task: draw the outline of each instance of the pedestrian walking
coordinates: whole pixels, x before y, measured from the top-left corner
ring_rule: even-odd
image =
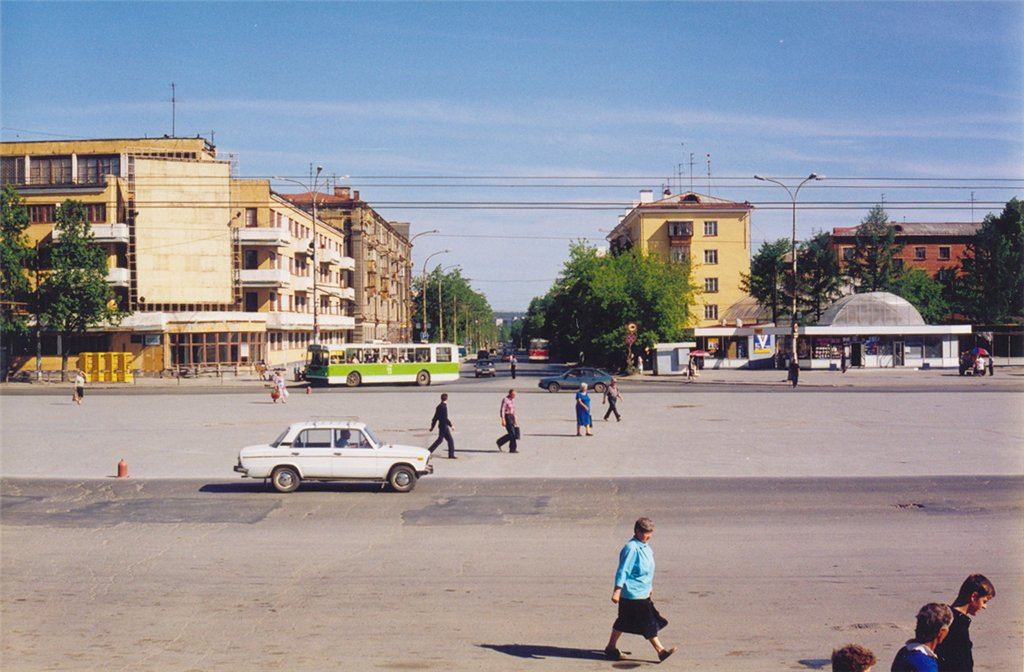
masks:
[[[791,360],[789,372],[789,378],[791,382],[793,388],[797,387],[799,381],[800,369],[799,364],[795,356]]]
[[[510,364],[510,371],[512,379],[516,379],[517,365],[517,359],[514,353],[512,353],[509,360]]]
[[[953,620],[948,636],[938,646],[935,651],[939,658],[939,672],[974,672],[973,647],[969,631],[972,618],[986,608],[988,603],[995,595],[994,585],[982,574],[972,574],[962,583],[958,595],[951,605]]]
[[[988,373],[990,377],[994,375],[994,357],[990,355],[987,359]]]
[[[878,661],[872,651],[862,646],[854,644],[849,644],[841,648],[833,651],[831,659],[832,665],[832,672],[871,672],[872,668]]]
[[[841,372],[844,373],[847,371],[847,353],[846,346],[842,346],[841,351]]]
[[[86,375],[84,371],[76,368],[73,380],[73,390],[72,399],[77,405],[81,405],[84,395],[84,390],[86,382]]]
[[[288,390],[287,390],[284,378],[280,373],[275,371],[272,378],[273,391],[271,395],[275,404],[279,401],[285,405],[287,402]]]
[[[509,453],[517,453],[517,441],[520,437],[520,433],[516,411],[515,403],[516,393],[515,389],[510,389],[507,394],[502,400],[499,411],[500,422],[506,433],[496,441],[499,451],[501,451],[503,445],[508,443],[510,448]]]
[[[935,652],[936,647],[946,638],[953,620],[952,611],[948,605],[936,603],[928,603],[918,611],[914,638],[908,641],[898,652],[891,666],[891,672],[939,672],[938,659]]]
[[[651,598],[655,568],[653,552],[649,544],[654,530],[653,522],[648,517],[641,517],[634,524],[634,535],[623,547],[620,552],[611,601],[618,605],[618,614],[605,650],[606,657],[612,660],[620,660],[622,655],[617,647],[618,641],[623,633],[638,634],[647,639],[655,649],[660,663],[676,652],[677,647],[667,648],[661,644],[657,633],[669,623],[658,613]]]
[[[621,421],[621,417],[617,407],[617,403],[622,397],[621,393],[617,385],[617,380],[613,377],[610,382],[603,395],[602,404],[607,402],[608,409],[604,416],[603,420],[608,421],[610,415],[614,414],[617,422]]]
[[[448,393],[442,393],[440,402],[437,406],[431,422],[430,429],[432,432],[436,425],[438,429],[438,438],[427,448],[432,454],[442,441],[446,441],[448,449],[448,459],[456,459],[455,452],[454,441],[451,432],[453,425],[449,419],[448,414]]]
[[[586,383],[581,383],[580,387],[575,396],[575,407],[577,426],[576,435],[581,437],[581,429],[585,429],[586,435],[588,436],[592,435],[591,401],[588,392],[588,387]]]

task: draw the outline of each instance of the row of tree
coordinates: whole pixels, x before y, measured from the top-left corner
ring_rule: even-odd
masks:
[[[873,207],[856,231],[852,257],[842,267],[827,232],[818,232],[797,247],[797,276],[794,280],[791,270],[791,241],[786,239],[765,242],[751,260],[751,273],[744,277],[742,287],[771,313],[773,322],[789,318],[795,291],[798,316],[803,323],[815,323],[827,307],[839,297],[850,292],[886,291],[901,296],[916,307],[926,322],[933,324],[966,321],[983,325],[1003,324],[1021,320],[1024,315],[1024,217],[1021,200],[1011,199],[1000,215],[989,214],[967,247],[959,265],[953,264],[936,278],[919,268],[905,268],[898,260],[902,258],[903,246],[897,240],[896,229],[880,204]]]
[[[495,323],[494,313],[485,296],[471,287],[468,279],[463,277],[460,268],[456,267],[446,272],[439,264],[428,274],[413,280],[414,320],[417,332],[427,332],[427,340],[434,342],[442,341],[468,345],[474,348],[497,346],[500,337],[498,328]]]
[[[81,202],[68,200],[56,209],[53,238],[43,246],[32,245],[27,233],[30,223],[27,209],[13,186],[7,185],[3,189],[0,207],[0,338],[6,346],[32,337],[31,332],[57,332],[66,346],[74,336],[85,333],[90,327],[118,322],[123,316],[107,279],[107,260],[105,250],[94,241],[86,210]],[[62,370],[67,371],[69,348],[62,348]]]
[[[596,247],[581,241],[570,245],[569,256],[558,279],[546,295],[532,299],[523,323],[523,340],[538,336],[549,339],[552,352],[565,359],[583,361],[619,370],[632,368],[627,352],[639,353],[651,348],[658,342],[676,342],[686,337],[696,296],[688,263],[675,263],[631,249],[616,255],[602,255]],[[629,324],[636,324],[636,332],[630,332]]]

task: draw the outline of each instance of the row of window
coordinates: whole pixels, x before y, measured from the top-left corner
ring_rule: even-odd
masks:
[[[671,237],[689,237],[693,235],[693,230],[694,222],[692,221],[671,221],[667,222],[668,228],[668,235]],[[713,237],[718,235],[718,221],[709,220],[703,222],[704,237]]]
[[[71,155],[67,156],[56,156],[30,157],[27,162],[28,168],[26,172],[26,157],[2,157],[0,164],[0,179],[4,185],[10,184],[52,185],[67,184],[99,184],[103,182],[106,175],[120,176],[120,155],[79,155],[74,161]]]
[[[689,260],[690,250],[690,246],[684,246],[676,245],[670,247],[670,256],[671,260],[678,263],[682,263]],[[717,265],[719,260],[718,249],[707,249],[703,251],[703,263],[706,265]]]
[[[928,247],[924,246],[913,246],[913,260],[918,261],[923,261],[928,259]],[[936,258],[941,261],[952,261],[951,246],[938,246]],[[851,246],[845,246],[841,248],[841,256],[844,261],[852,261],[855,257],[855,248]]]
[[[47,204],[48,205],[28,205],[26,208],[31,223],[36,224],[53,224],[56,220],[57,208],[60,206]],[[91,223],[107,223],[107,211],[106,204],[100,203],[84,203],[86,214],[86,220]]]

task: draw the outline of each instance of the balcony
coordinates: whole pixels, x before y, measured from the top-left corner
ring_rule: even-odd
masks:
[[[313,324],[313,313],[275,312],[268,312],[266,316],[266,326],[268,330],[312,330]],[[320,329],[343,329],[350,330],[355,328],[354,318],[350,316],[326,314],[321,313],[316,317]]]
[[[127,244],[129,241],[129,232],[128,225],[124,223],[105,224],[101,223],[97,224],[95,223],[91,225],[94,241],[100,243],[123,243]],[[60,239],[60,230],[55,227],[52,233],[53,240],[56,241]]]
[[[111,286],[118,287],[129,287],[130,283],[130,271],[128,268],[112,267],[108,269],[107,281]]]
[[[260,246],[283,247],[290,245],[291,241],[290,231],[284,227],[247,227],[238,229],[238,238],[240,244],[250,246]]]
[[[340,299],[355,302],[355,290],[350,287],[342,287],[340,288],[320,289],[317,293]]]
[[[322,249],[317,249],[317,261],[322,264],[334,266],[338,266],[340,270],[351,271],[355,269],[355,260],[351,257],[346,257],[336,250]]]
[[[297,291],[311,291],[313,286],[313,280],[311,276],[307,275],[295,275],[290,277],[290,285],[292,290]]]
[[[292,240],[292,249],[295,254],[308,254],[312,242],[312,238],[304,237],[297,237]]]
[[[289,286],[291,281],[291,276],[287,269],[244,269],[240,271],[240,281],[243,287],[256,288],[277,288]]]

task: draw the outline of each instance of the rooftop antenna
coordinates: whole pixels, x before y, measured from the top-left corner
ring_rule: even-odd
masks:
[[[711,174],[712,176],[711,167],[711,153],[706,154],[707,164],[708,188],[708,195],[711,195]]]
[[[689,158],[690,176],[690,192],[693,192],[694,188],[693,177],[694,173],[693,172],[693,168],[695,164],[695,155],[692,151]]]
[[[171,84],[172,92],[172,132],[171,136],[176,138],[176,85],[173,81]]]

